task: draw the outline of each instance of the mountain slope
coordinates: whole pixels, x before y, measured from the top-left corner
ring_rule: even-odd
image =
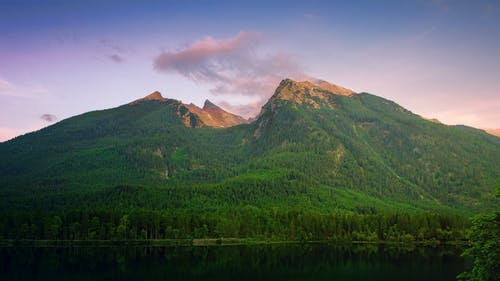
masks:
[[[272,159],[281,153],[286,154],[291,152],[296,156],[298,150],[310,154],[314,151],[313,162],[324,161],[316,172],[322,184],[337,186],[349,186],[372,195],[384,194],[394,198],[411,198],[416,202],[427,199],[442,204],[473,206],[479,204],[478,198],[480,194],[491,192],[494,180],[499,177],[500,152],[499,139],[492,137],[477,130],[469,132],[453,127],[427,121],[392,102],[366,93],[344,96],[331,93],[309,94],[319,90],[309,86],[309,91],[300,90],[302,84],[289,80],[284,80],[280,85],[268,104],[264,106],[260,116],[256,123],[255,137],[263,143],[274,146],[273,152],[268,154]],[[302,94],[290,96],[289,92]],[[288,161],[287,157],[282,157],[283,161]]]
[[[255,121],[249,124],[206,101],[203,109],[162,97],[158,92],[118,108],[92,112],[70,118],[44,129],[0,144],[0,154],[3,160],[0,164],[0,209],[14,208],[34,208],[52,211],[75,208],[126,208],[139,207],[157,209],[168,208],[203,211],[242,206],[314,209],[325,213],[339,209],[360,212],[390,210],[445,210],[450,212],[469,213],[489,207],[487,198],[500,174],[500,139],[478,130],[469,130],[430,122],[390,101],[370,94],[354,92],[325,82],[298,82],[287,79],[282,81]]]

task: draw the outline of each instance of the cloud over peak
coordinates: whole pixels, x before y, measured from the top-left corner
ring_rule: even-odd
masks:
[[[258,109],[269,97],[281,79],[288,77],[304,77],[301,67],[292,56],[280,53],[276,54],[259,54],[259,47],[265,38],[262,34],[255,32],[241,31],[235,36],[228,39],[217,39],[209,36],[197,41],[178,51],[166,51],[159,54],[154,60],[154,69],[164,73],[181,75],[193,81],[211,84],[210,92],[215,95],[242,95],[256,97],[259,105],[251,104],[248,109],[240,106],[241,110],[237,113],[247,116],[258,113]],[[229,103],[225,103],[228,108]],[[247,110],[251,109],[249,114]]]
[[[228,79],[229,71],[233,71],[241,67],[240,63],[247,59],[251,54],[262,36],[258,33],[241,31],[233,38],[222,40],[218,40],[212,37],[208,36],[193,43],[185,49],[175,52],[162,52],[154,61],[154,68],[160,71],[177,73],[197,81],[205,81],[209,82],[215,79],[219,79],[224,80]]]

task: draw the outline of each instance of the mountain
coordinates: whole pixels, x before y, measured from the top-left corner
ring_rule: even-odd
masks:
[[[284,79],[255,120],[247,124],[244,119],[225,111],[207,100],[203,108],[164,98],[157,92],[130,103],[111,109],[90,112],[63,120],[53,125],[0,144],[0,210],[38,210],[42,212],[58,212],[79,209],[124,209],[136,208],[186,210],[193,212],[206,212],[246,206],[262,209],[291,207],[328,213],[337,210],[353,212],[375,212],[404,210],[409,212],[430,211],[471,214],[491,207],[489,197],[500,174],[500,139],[478,130],[440,124],[426,120],[391,101],[368,93],[358,93],[323,81],[301,82]]]
[[[131,103],[133,105],[137,105],[143,102],[154,101],[161,102],[170,107],[174,107],[176,109],[177,115],[183,122],[187,126],[195,128],[205,126],[220,128],[224,128],[241,124],[248,123],[248,121],[241,117],[225,111],[208,100],[205,101],[203,108],[200,108],[192,103],[190,104],[184,104],[180,101],[173,99],[168,99],[163,97],[160,92],[156,91],[148,95]]]
[[[285,101],[290,101],[297,105],[306,104],[314,108],[318,108],[322,105],[326,105],[332,107],[334,106],[333,99],[336,95],[350,96],[356,94],[352,91],[320,80],[315,81],[315,83],[307,81],[298,82],[288,79],[284,79],[279,85],[274,94],[269,100],[268,105],[276,105],[278,100]]]
[[[247,123],[249,122],[243,118],[239,116],[225,111],[219,107],[208,100],[206,100],[202,109],[193,104],[186,105],[188,109],[199,117],[202,121],[202,122],[208,126],[218,128],[224,128]]]

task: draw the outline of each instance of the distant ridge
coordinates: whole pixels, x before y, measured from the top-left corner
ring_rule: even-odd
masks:
[[[482,129],[486,132],[491,135],[495,136],[500,137],[500,129],[496,129],[489,128],[485,129]]]

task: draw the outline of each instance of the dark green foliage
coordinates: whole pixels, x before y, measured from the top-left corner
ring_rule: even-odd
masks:
[[[459,216],[424,213],[411,214],[400,213],[359,214],[352,212],[339,212],[327,213],[295,209],[274,208],[267,210],[250,206],[245,206],[212,212],[198,212],[176,209],[154,210],[139,208],[134,208],[127,212],[110,209],[70,211],[62,213],[62,218],[56,215],[14,211],[6,212],[0,219],[0,236],[10,239],[91,240],[121,240],[218,238],[224,237],[239,238],[253,238],[279,240],[316,240],[361,241],[427,242],[452,241],[463,239],[468,222]]]
[[[482,281],[499,280],[500,276],[500,210],[497,209],[494,213],[485,215],[485,214],[475,216],[472,220],[472,226],[468,238],[471,244],[470,247],[462,254],[473,259],[473,267],[471,271],[460,274],[458,279],[476,281]],[[500,187],[497,188],[496,197],[500,198]]]

